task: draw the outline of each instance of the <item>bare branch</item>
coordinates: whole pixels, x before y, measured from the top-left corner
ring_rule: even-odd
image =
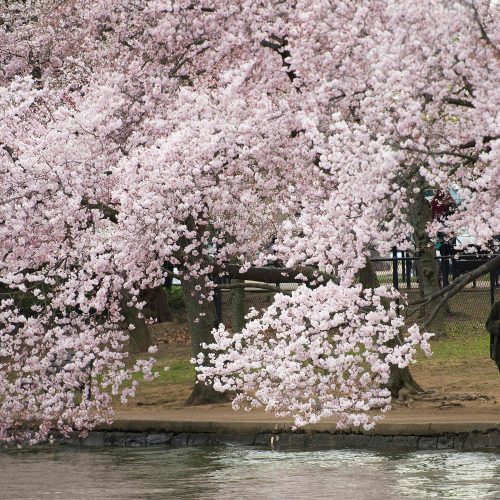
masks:
[[[218,284],[213,288],[222,289],[229,289],[249,288],[266,290],[278,293],[282,293],[288,295],[292,294],[290,291],[286,291],[276,286],[268,284],[263,283],[247,282],[244,283],[219,284]]]
[[[473,270],[468,273],[464,274],[445,287],[429,295],[416,300],[410,303],[410,305],[419,305],[423,306],[428,304],[436,299],[441,297],[451,292],[448,298],[452,297],[467,285],[476,279],[493,270],[500,266],[500,255],[496,255],[486,263]]]
[[[179,275],[168,269],[164,268],[163,271],[167,274],[173,278],[180,280],[183,278]]]
[[[468,101],[464,99],[447,97],[444,100],[446,103],[459,106],[471,108],[475,108],[475,107],[472,102]]]
[[[265,267],[252,267],[241,273],[241,266],[234,264],[229,264],[213,269],[218,274],[223,275],[224,273],[230,277],[236,279],[248,280],[267,283],[290,282],[302,283],[307,282],[320,282],[324,283],[328,281],[339,282],[338,277],[309,266],[300,266],[293,268]],[[308,281],[296,277],[300,275],[304,276]]]
[[[437,315],[440,309],[454,296],[458,293],[470,283],[481,276],[490,272],[500,266],[500,255],[497,255],[484,264],[473,270],[461,276],[445,287],[429,295],[416,300],[409,304],[412,306],[417,306],[410,311],[410,315],[414,313],[435,300],[440,299],[422,326],[427,329]]]

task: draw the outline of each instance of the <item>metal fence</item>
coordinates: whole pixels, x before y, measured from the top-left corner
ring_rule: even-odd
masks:
[[[483,324],[489,312],[491,305],[500,295],[499,279],[500,267],[470,283],[450,300],[448,304],[447,313],[452,320],[458,322],[475,322]],[[388,284],[399,290],[410,301],[420,296],[420,291],[416,269],[416,258],[395,250],[391,258],[375,258],[371,260],[375,271],[381,284]],[[442,288],[461,275],[475,269],[486,262],[490,257],[477,255],[447,256],[436,257],[435,261],[439,276],[439,283]],[[247,313],[252,308],[261,310],[272,304],[274,292],[255,288],[245,288],[245,309]],[[231,303],[232,295],[230,290],[221,290],[215,298],[218,319],[229,327],[231,323]],[[275,283],[281,289],[285,291],[292,291],[297,287],[297,283]]]
[[[449,300],[447,311],[449,318],[455,321],[473,321],[483,324],[488,315],[490,307],[500,295],[499,281],[500,267],[480,277],[469,284],[457,294]],[[407,296],[409,302],[421,295],[416,270],[416,258],[404,253],[394,251],[392,258],[378,258],[371,260],[380,282],[391,285]],[[477,268],[488,261],[492,257],[479,254],[472,254],[468,255],[440,256],[435,258],[435,263],[438,273],[440,287],[445,287],[460,276]]]

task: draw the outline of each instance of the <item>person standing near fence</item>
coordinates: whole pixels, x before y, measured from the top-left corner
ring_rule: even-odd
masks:
[[[490,335],[490,355],[491,359],[495,362],[500,372],[500,301],[496,301],[493,305],[490,312],[489,316],[486,322],[486,328]]]
[[[457,205],[455,201],[449,192],[439,189],[430,202],[433,219],[443,222],[456,211]],[[439,250],[441,258],[440,263],[442,282],[443,287],[447,286],[449,282],[450,262],[449,257],[455,253],[454,249],[456,242],[455,238],[449,239],[445,239],[444,233],[438,232],[435,246],[435,250]]]

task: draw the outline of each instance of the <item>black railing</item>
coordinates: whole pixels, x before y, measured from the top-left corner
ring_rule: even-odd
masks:
[[[371,260],[379,277],[383,283],[391,284],[395,289],[409,289],[418,287],[418,276],[416,270],[416,264],[417,258],[408,256],[404,253],[394,250],[391,258],[373,258]],[[491,256],[484,256],[480,254],[473,255],[449,256],[437,256],[435,260],[438,271],[440,286],[443,287],[447,286],[458,277],[475,269],[489,261]],[[489,274],[476,279],[471,284],[471,288],[488,288],[491,304],[495,301],[496,290],[499,286],[500,266],[492,270]]]
[[[500,267],[490,273],[475,280],[451,300],[450,309],[455,315],[456,321],[467,320],[472,320],[483,323],[493,302],[498,294]],[[394,287],[407,294],[410,299],[420,293],[416,265],[417,258],[404,252],[394,250],[391,256],[386,258],[375,258],[371,260],[380,282]],[[461,256],[442,256],[435,259],[439,277],[439,286],[444,287],[459,276],[476,268],[488,261],[492,256],[475,255]],[[271,302],[275,292],[256,289],[246,289],[245,298],[245,303],[247,311],[251,307],[258,309],[266,308]],[[216,290],[214,299],[217,317],[217,321],[228,324],[230,320],[231,294],[229,290]],[[284,281],[275,285],[286,291],[290,291],[296,288],[297,284]],[[224,278],[224,283],[229,282],[228,278]]]

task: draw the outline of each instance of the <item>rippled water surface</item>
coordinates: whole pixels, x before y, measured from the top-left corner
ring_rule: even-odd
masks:
[[[0,451],[0,499],[135,499],[370,499],[429,498],[500,499],[500,455],[491,453],[439,452],[388,452],[347,450],[282,452],[243,448],[126,449],[122,448],[93,449],[61,447]]]

